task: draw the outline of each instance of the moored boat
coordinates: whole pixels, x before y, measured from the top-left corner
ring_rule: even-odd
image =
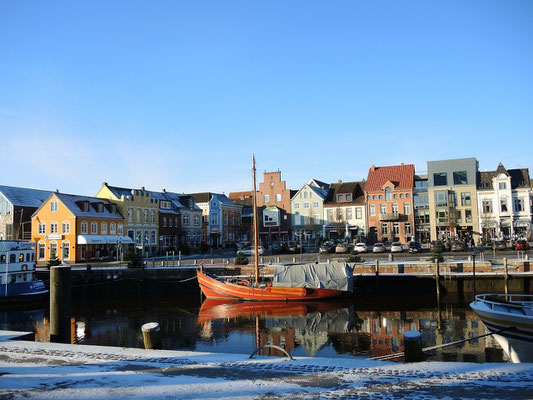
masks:
[[[493,333],[496,340],[513,362],[533,362],[533,295],[482,294],[475,296],[475,301],[470,304],[471,307],[489,330]]]
[[[35,256],[34,243],[21,241],[0,241],[0,302],[20,302],[34,300],[49,293],[43,282],[35,278]]]

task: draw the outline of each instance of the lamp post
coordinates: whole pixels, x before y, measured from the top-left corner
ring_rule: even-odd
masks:
[[[473,264],[472,262],[473,270],[473,287],[474,301],[475,299],[476,293],[476,289],[475,272],[475,260],[477,253],[476,255],[476,251],[475,247],[472,251],[472,256]]]

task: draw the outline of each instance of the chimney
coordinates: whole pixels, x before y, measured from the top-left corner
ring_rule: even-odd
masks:
[[[142,189],[140,190],[145,191],[145,187],[144,186],[140,188]]]
[[[404,166],[405,165],[403,161],[401,164],[401,166]]]
[[[338,184],[342,184],[342,180],[339,179],[338,182]]]
[[[163,193],[166,193],[166,189],[164,187],[162,190]]]

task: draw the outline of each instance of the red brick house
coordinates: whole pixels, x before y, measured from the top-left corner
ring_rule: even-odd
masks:
[[[372,166],[369,171],[365,190],[367,202],[368,230],[368,238],[370,243],[389,241],[399,241],[404,244],[410,241],[414,234],[413,190],[414,186],[414,164],[379,167]]]

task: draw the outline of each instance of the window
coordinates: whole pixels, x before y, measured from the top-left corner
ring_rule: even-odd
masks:
[[[41,234],[46,234],[46,223],[39,223],[38,228],[38,233]]]
[[[343,195],[341,194],[337,196],[337,200],[338,202],[342,202],[343,200]]]
[[[211,225],[218,225],[218,214],[212,214],[211,217]],[[185,224],[185,217],[184,219],[184,226]]]
[[[388,225],[386,223],[382,223],[381,228],[381,234],[383,235],[387,235],[388,233]]]
[[[137,216],[136,222],[138,225],[142,224],[141,215],[141,211],[142,210],[138,209],[136,211],[136,218]]]
[[[129,224],[133,224],[133,210],[132,208],[128,208],[128,222]]]
[[[194,218],[194,224],[195,226],[199,226],[200,224],[200,219],[199,215],[195,215]]]
[[[507,204],[507,200],[506,198],[502,198],[500,204],[501,202],[501,212],[506,212],[508,211]]]
[[[412,233],[411,228],[411,224],[407,222],[404,225],[405,235],[408,236],[406,235],[411,235]]]
[[[352,201],[352,196],[351,194],[347,194],[346,197],[346,201]]]
[[[49,211],[53,212],[57,212],[58,210],[58,202],[56,201],[51,201],[50,206],[51,206],[51,210]]]
[[[447,186],[447,176],[446,172],[441,172],[443,173],[435,173],[433,176],[434,186]]]
[[[235,215],[233,214],[231,214],[231,219],[230,219],[232,227],[234,224],[235,226]]]
[[[151,212],[151,224],[154,225],[156,224],[156,212],[157,211],[153,210]]]
[[[520,212],[525,211],[524,202],[524,200],[520,198],[515,198],[514,202],[514,206],[515,212]]]
[[[465,222],[468,223],[472,223],[472,211],[469,209],[465,209]]]
[[[383,200],[384,196],[383,198],[383,195],[380,195],[378,196],[380,200]]]
[[[386,187],[388,188],[385,188],[385,200],[387,201],[391,201],[392,199],[392,191],[390,187]]]
[[[329,209],[327,211],[327,219],[328,221],[332,221],[333,219],[333,210]]]
[[[300,208],[300,204],[301,203],[298,202],[294,203],[294,207],[295,209],[299,209]]]
[[[462,192],[461,195],[461,205],[464,206],[471,206],[471,194],[468,192]]]
[[[98,233],[97,224],[96,222],[92,222],[91,225],[91,234],[96,234]]]
[[[88,232],[88,223],[85,221],[84,220],[81,224],[81,233],[83,234],[87,234]]]
[[[54,242],[50,242],[50,259],[55,259],[57,256],[57,250],[58,250],[57,246],[57,242],[53,241]]]
[[[70,234],[70,222],[67,221],[62,223],[62,234]]]
[[[387,213],[387,209],[386,204],[381,204],[380,207],[380,212],[381,214],[385,214]]]
[[[398,199],[399,195],[398,197],[398,194],[394,194],[393,197],[394,199]]]
[[[157,245],[157,237],[156,232],[157,231],[153,230],[151,232],[151,245]]]
[[[352,208],[347,208],[346,211],[346,219],[351,219],[352,217]]]
[[[308,198],[308,193],[306,192],[304,192],[304,198]]]
[[[165,217],[163,217],[163,227],[167,227],[167,218]]]
[[[56,222],[52,222],[50,225],[50,234],[57,234],[58,232],[58,224]]]
[[[362,208],[360,207],[356,207],[355,212],[355,218],[357,219],[361,219],[362,217]]]
[[[116,223],[112,222],[110,225],[110,234],[112,235],[116,235]]]
[[[492,213],[493,211],[493,209],[492,200],[483,200],[482,203],[482,207],[483,213]]]
[[[43,242],[39,242],[38,247],[38,259],[40,260],[45,259],[45,243]]]
[[[0,214],[2,215],[6,215],[10,214],[11,208],[7,200],[2,196],[0,196]]]
[[[282,200],[282,195],[280,194],[276,194],[276,202],[281,202]]]
[[[304,202],[304,209],[309,209],[310,207],[310,203],[308,202]]]
[[[448,194],[447,192],[439,191],[440,192],[435,192],[435,199],[436,207],[446,207],[448,203]]]
[[[226,225],[227,227],[228,223],[228,215],[226,212],[224,215],[224,225]]]
[[[404,203],[404,214],[406,215],[410,215],[410,203]]]
[[[439,223],[447,223],[448,220],[447,216],[447,212],[445,211],[436,211],[436,222]]]
[[[393,224],[393,234],[395,235],[399,235],[399,224],[400,223],[396,222],[394,223]]]
[[[63,241],[62,246],[62,257],[64,260],[68,260],[70,257],[70,245],[69,241]]]
[[[190,218],[189,214],[184,214],[183,217],[183,225],[185,226],[189,226],[190,222]],[[218,216],[217,214],[213,214],[212,219],[212,224],[216,225],[217,223],[218,225]],[[215,217],[216,222],[213,222],[213,217]]]
[[[394,214],[398,214],[399,211],[397,210],[399,210],[398,205],[397,203],[393,203],[392,206],[392,211]]]
[[[506,188],[506,182],[499,182],[499,189],[501,190],[505,190]]]
[[[144,224],[148,225],[149,221],[148,216],[148,210],[144,210]]]
[[[376,205],[370,205],[369,208],[369,214],[370,216],[374,216],[376,215],[375,206]]]
[[[107,235],[107,224],[106,222],[102,222],[101,225],[101,234],[103,235]]]
[[[453,172],[453,175],[454,185],[466,185],[467,183],[467,172],[465,171],[456,171],[458,172]]]
[[[319,203],[320,202],[316,201],[314,202],[313,203],[313,207],[315,208],[319,208]]]
[[[377,198],[377,195],[373,195],[373,200],[377,200],[378,196]]]
[[[264,195],[264,202],[267,203],[269,202],[269,195]]]
[[[123,234],[123,224],[121,223],[119,223],[117,229],[117,235],[122,236]]]

